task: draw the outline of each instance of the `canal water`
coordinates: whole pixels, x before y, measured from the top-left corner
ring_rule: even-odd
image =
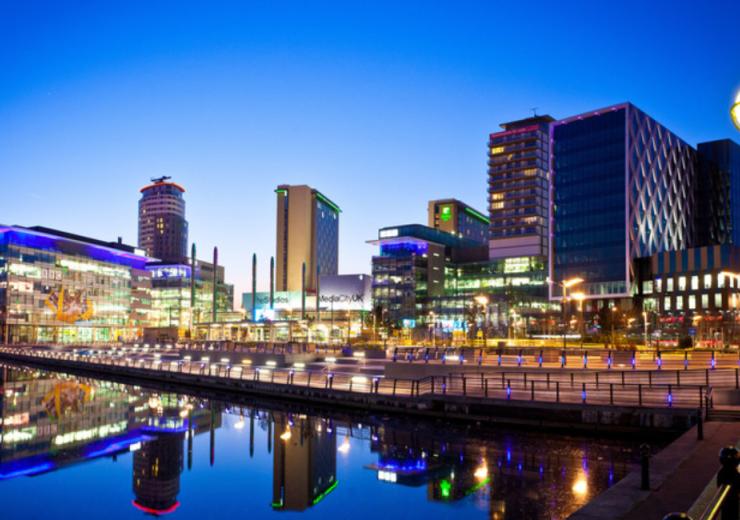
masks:
[[[350,416],[255,402],[232,403],[23,368],[0,367],[2,376],[0,439],[0,498],[3,519],[141,519],[152,515],[178,519],[220,519],[289,517],[386,520],[419,518],[562,519],[614,484],[636,466],[638,448],[636,442],[560,435],[529,429],[512,430],[457,426],[391,417]]]

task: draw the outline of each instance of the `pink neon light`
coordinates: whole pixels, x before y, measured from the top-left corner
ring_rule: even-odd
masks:
[[[173,505],[168,508],[159,510],[160,509],[155,509],[144,506],[136,502],[136,500],[132,500],[132,505],[136,508],[147,514],[155,515],[157,516],[169,514],[173,512],[180,506],[180,502],[176,501]]]

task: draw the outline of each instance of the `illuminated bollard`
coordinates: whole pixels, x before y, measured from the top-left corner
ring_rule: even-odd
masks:
[[[711,356],[710,365],[712,370],[714,370],[716,367],[716,363],[715,352],[713,351],[711,352]]]
[[[609,352],[607,358],[607,368],[610,369],[612,368],[612,354],[613,353]]]
[[[566,351],[562,349],[560,359],[561,368],[565,367],[567,363],[566,355]]]
[[[539,353],[538,362],[540,368],[542,367],[543,363],[543,352],[542,349]]]
[[[523,356],[522,355],[522,351],[520,350],[518,354],[517,361],[518,366],[521,367],[522,365]]]
[[[588,364],[588,353],[586,352],[584,352],[583,359],[583,368],[586,369]]]
[[[499,367],[502,365],[502,356],[501,351],[499,351],[497,357],[497,363]]]
[[[428,364],[430,356],[429,350],[428,347],[425,351],[424,358],[425,363],[427,363]]]
[[[660,370],[661,370],[662,364],[662,353],[660,352],[657,353],[656,361],[657,369]]]
[[[396,348],[394,348],[394,351],[392,357],[392,362],[397,362],[398,354],[398,349]]]
[[[688,353],[686,350],[684,353],[684,369],[687,370],[688,370],[689,364]]]
[[[510,380],[507,380],[507,384],[506,391],[507,400],[510,400],[511,396],[511,387]]]
[[[668,386],[667,403],[668,407],[672,407],[673,402],[673,398],[671,385]]]
[[[587,383],[582,383],[582,401],[585,405],[587,399],[586,384]]]
[[[481,349],[479,350],[478,361],[478,366],[482,366],[483,354],[483,350]]]
[[[632,353],[631,362],[631,366],[634,371],[636,368],[636,356],[635,352]]]
[[[461,353],[459,355],[459,362],[461,366],[464,362],[464,355],[461,350]]]

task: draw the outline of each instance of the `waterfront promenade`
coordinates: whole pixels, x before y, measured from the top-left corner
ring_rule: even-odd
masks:
[[[291,357],[279,357],[280,351],[270,350],[266,358],[264,349],[203,350],[162,346],[157,348],[127,347],[98,349],[15,346],[0,348],[0,360],[29,364],[57,370],[81,370],[88,374],[120,376],[128,378],[204,387],[214,390],[361,408],[385,412],[393,411],[467,420],[537,424],[564,427],[569,424],[592,428],[610,428],[621,431],[638,431],[642,428],[681,431],[711,415],[715,399],[721,391],[734,392],[738,386],[738,369],[729,367],[673,369],[621,368],[615,365],[599,369],[569,361],[564,368],[517,357],[486,364],[480,363],[469,352],[453,364],[447,358],[399,360],[393,353],[389,359],[367,359],[354,352],[338,358],[339,352],[314,353],[313,361],[294,361],[288,367]],[[408,370],[417,375],[402,378],[397,372]],[[438,372],[426,375],[422,372],[432,369]]]

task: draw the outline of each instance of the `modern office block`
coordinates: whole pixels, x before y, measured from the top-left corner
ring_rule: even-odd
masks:
[[[559,282],[576,276],[584,280],[579,289],[590,299],[626,298],[631,297],[635,276],[632,260],[665,251],[682,249],[693,245],[695,230],[696,153],[692,147],[629,102],[551,123],[552,169],[552,233],[550,260],[551,297],[560,298]]]
[[[338,266],[338,231],[340,207],[317,190],[305,185],[292,186],[288,185],[281,185],[276,190],[277,200],[276,284],[276,291],[302,291],[302,273],[304,262],[306,267],[306,291],[316,291],[317,273],[331,275],[337,274]]]
[[[431,200],[428,205],[428,226],[464,238],[487,244],[489,233],[490,220],[484,215],[470,206],[456,199]]]

